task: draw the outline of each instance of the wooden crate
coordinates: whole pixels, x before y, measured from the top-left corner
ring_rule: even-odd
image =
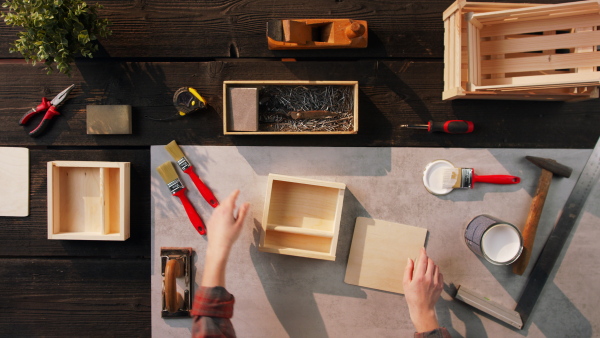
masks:
[[[47,163],[48,177],[48,239],[77,240],[104,240],[123,241],[130,237],[129,221],[130,185],[130,162],[56,161],[51,161]]]
[[[223,133],[226,135],[308,135],[331,134],[337,135],[340,134],[356,134],[358,131],[358,81],[223,81]],[[231,124],[229,120],[231,113],[228,103],[228,88],[260,88],[264,86],[351,86],[353,98],[353,126],[352,130],[344,131],[262,131],[235,131],[231,130]]]
[[[444,12],[443,17],[445,29],[444,38],[445,49],[444,54],[444,89],[442,97],[445,100],[462,99],[495,99],[577,101],[590,99],[599,97],[598,87],[555,88],[543,89],[536,88],[500,90],[475,90],[468,88],[469,72],[468,36],[466,14],[471,13],[477,14],[494,12],[495,13],[521,9],[525,10],[542,6],[538,4],[516,3],[493,3],[467,2],[463,0],[458,0]]]
[[[262,230],[259,246],[259,251],[327,260],[335,260],[344,194],[346,185],[342,183],[322,181],[274,174],[269,174],[262,224]]]
[[[469,65],[469,80],[468,87],[469,91],[490,90],[520,90],[562,88],[600,85],[600,72],[595,71],[600,64],[600,55],[596,50],[600,42],[600,31],[595,30],[600,24],[600,4],[596,1],[579,1],[579,2],[483,13],[468,13],[467,18]]]

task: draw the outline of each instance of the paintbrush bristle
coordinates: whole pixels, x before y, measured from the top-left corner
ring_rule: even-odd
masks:
[[[171,156],[177,161],[186,156],[184,154],[174,139],[173,141],[163,147],[171,154]]]
[[[173,162],[167,161],[156,168],[158,172],[164,181],[167,184],[179,178],[175,169],[172,163]]]
[[[461,178],[459,175],[459,168],[448,168],[443,170],[445,171],[444,172],[442,178],[442,187],[443,189],[454,188],[459,188],[461,185]]]

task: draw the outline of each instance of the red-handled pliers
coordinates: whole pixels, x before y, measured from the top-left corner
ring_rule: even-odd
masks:
[[[33,108],[22,116],[22,117],[19,121],[19,125],[25,125],[33,115],[41,112],[46,111],[45,115],[37,127],[28,133],[32,137],[36,137],[42,134],[46,130],[50,123],[50,119],[60,114],[56,109],[66,98],[70,91],[74,88],[75,84],[73,84],[58,94],[52,101],[48,101],[45,97],[42,99],[42,103],[35,108]]]

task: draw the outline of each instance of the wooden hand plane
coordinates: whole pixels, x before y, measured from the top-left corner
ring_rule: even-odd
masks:
[[[267,31],[268,49],[273,50],[302,49],[322,49],[345,48],[366,48],[368,40],[367,22],[363,20],[337,19],[286,19],[282,20],[271,20],[267,22]]]

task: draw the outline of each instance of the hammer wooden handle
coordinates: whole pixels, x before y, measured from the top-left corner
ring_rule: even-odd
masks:
[[[176,286],[176,278],[182,276],[183,272],[183,268],[180,259],[169,259],[166,264],[165,269],[164,284],[164,288],[165,306],[168,312],[172,313],[176,312],[180,307],[180,297],[177,291]]]
[[[539,180],[537,189],[532,201],[529,213],[522,233],[523,237],[523,249],[520,256],[513,265],[513,273],[520,275],[524,273],[530,259],[534,243],[536,232],[543,208],[548,192],[553,175],[553,173],[547,170],[543,169]]]

